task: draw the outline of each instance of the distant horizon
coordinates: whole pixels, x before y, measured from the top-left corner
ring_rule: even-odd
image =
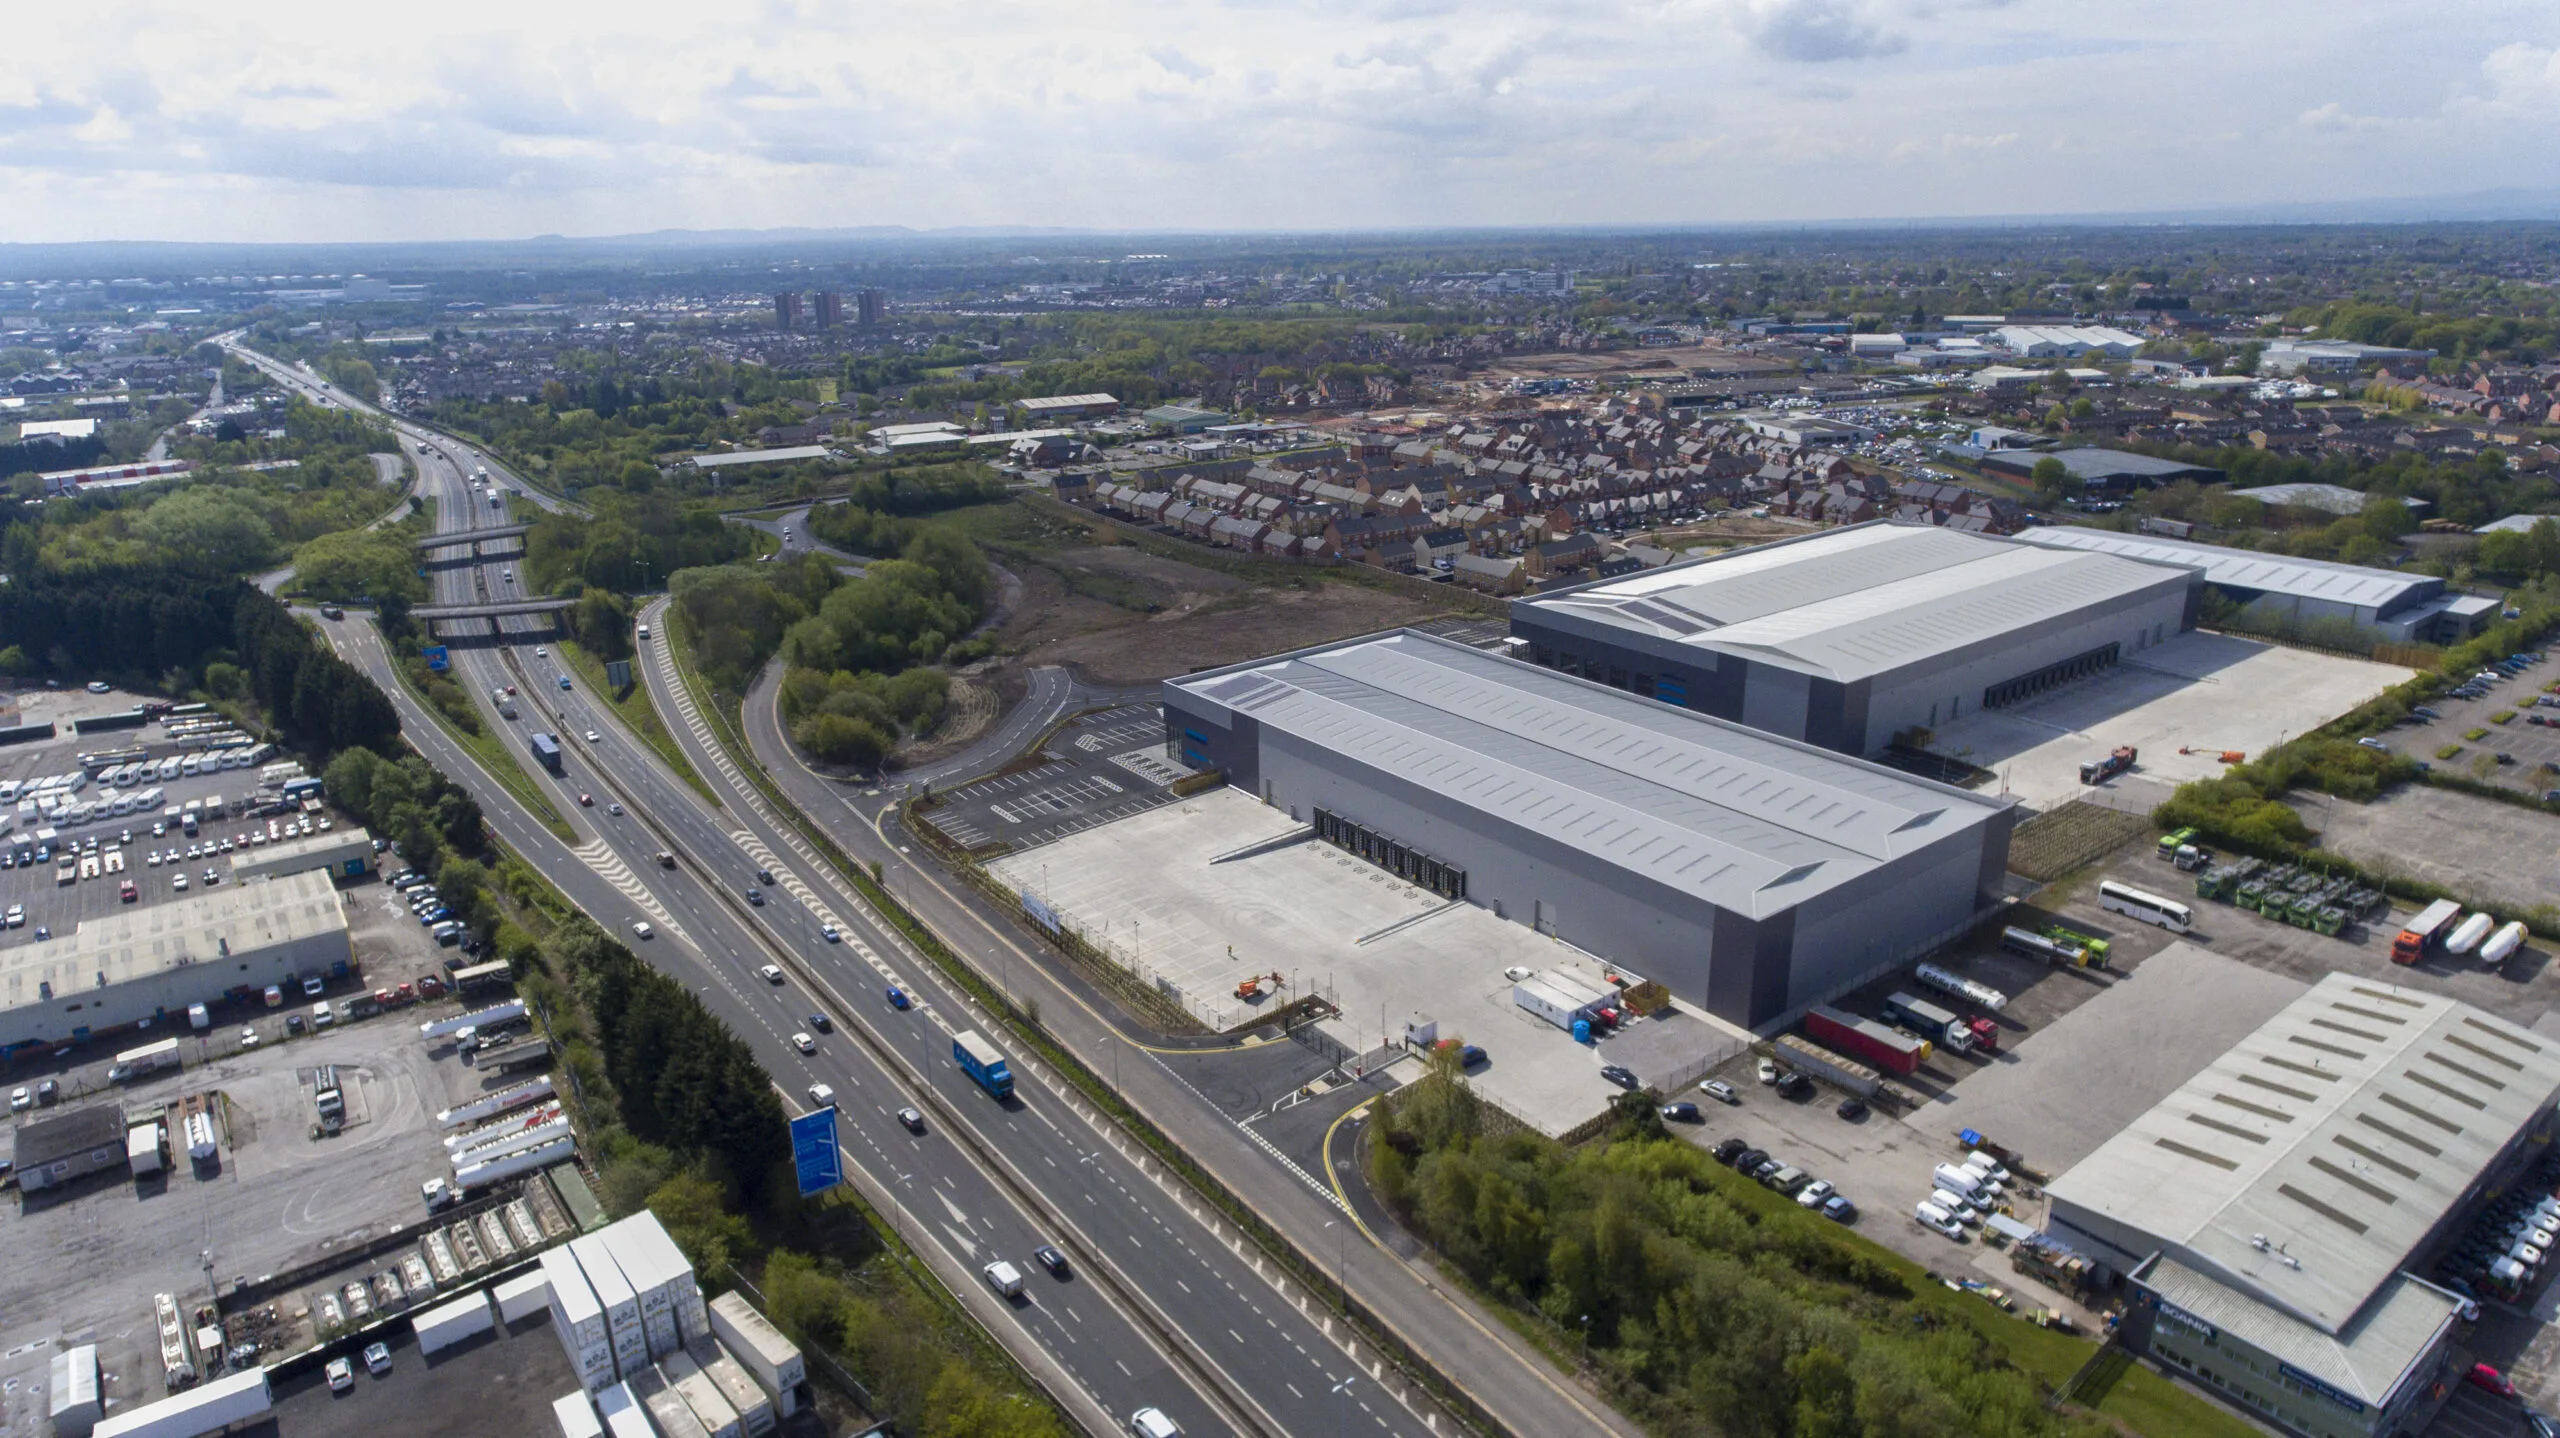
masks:
[[[129,1],[12,16],[19,52],[53,60],[0,76],[0,243],[416,244],[900,226],[926,234],[1051,230],[1109,234],[1405,233],[1452,228],[1762,229],[1911,224],[2233,222],[2241,215],[2323,222],[2427,220],[2391,188],[2422,188],[2426,205],[2511,193],[2461,218],[2560,217],[2560,169],[2542,138],[2560,118],[2560,8],[2518,0],[2478,0],[2421,20],[2391,0],[2149,0],[2140,6],[2028,4],[2018,0],[1403,0],[1270,0],[1216,7],[1124,0],[1070,10],[1015,0],[711,9],[664,0],[457,1],[392,16],[291,3],[217,13]]]

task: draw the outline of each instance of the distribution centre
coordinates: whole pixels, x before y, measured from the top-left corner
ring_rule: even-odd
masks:
[[[1513,604],[1511,634],[1532,662],[1644,696],[1856,756],[1879,752],[1909,730],[1928,730],[1982,709],[2006,706],[2115,664],[2195,626],[2201,587],[2196,567],[2135,556],[2049,548],[1924,524],[1873,521],[1544,593]]]
[[[1812,1005],[1952,939],[1999,898],[2014,815],[2010,801],[1955,789],[1723,719],[1662,704],[1435,636],[1403,630],[1168,680],[1162,692],[1169,748],[1337,843],[1455,901],[1467,900],[1633,970],[1736,1025],[1767,1031]]]

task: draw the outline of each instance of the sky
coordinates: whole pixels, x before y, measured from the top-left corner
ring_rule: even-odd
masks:
[[[2560,187],[2560,5],[2462,0],[1191,0],[665,3],[661,0],[439,0],[434,5],[21,3],[9,9],[13,61],[0,69],[0,242],[98,240],[367,241],[813,226],[1306,230],[1488,225],[1643,225],[2179,210]]]

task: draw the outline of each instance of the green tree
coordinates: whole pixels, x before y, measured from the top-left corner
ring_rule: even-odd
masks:
[[[199,485],[176,492],[152,505],[131,525],[134,536],[161,552],[169,562],[183,568],[235,572],[260,566],[274,554],[275,531],[251,498],[230,489]]]
[[[2039,497],[2049,504],[2058,504],[2063,500],[2077,496],[2083,489],[2083,483],[2060,458],[2048,455],[2039,459],[2031,469],[2030,479]]]

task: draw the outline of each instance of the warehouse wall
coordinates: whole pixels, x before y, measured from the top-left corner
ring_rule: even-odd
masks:
[[[1784,1022],[1926,952],[1969,923],[1980,909],[1996,900],[2007,853],[2012,811],[2003,811],[1986,824],[1959,831],[1848,884],[1825,892],[1820,901],[1797,911],[1795,958],[1778,1001],[1754,1017],[1754,1026]]]
[[[1985,689],[2113,642],[2121,646],[2120,662],[2132,659],[2180,632],[2187,625],[2189,580],[2171,574],[2153,592],[2113,610],[2079,611],[2038,621],[2008,633],[1869,681],[1862,754],[1880,751],[1906,728],[1935,728],[1978,712]]]

